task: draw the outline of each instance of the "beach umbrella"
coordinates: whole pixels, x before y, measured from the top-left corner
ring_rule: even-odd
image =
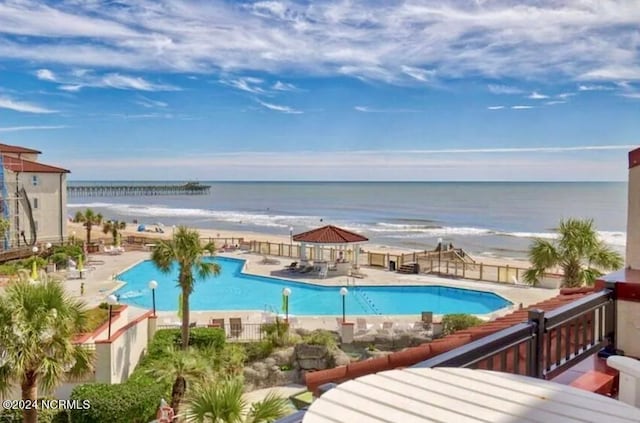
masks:
[[[79,272],[83,271],[83,257],[81,253],[78,257],[77,268]]]
[[[182,299],[183,297],[181,292],[178,297],[178,304],[177,313],[179,318],[182,319],[183,311],[182,303]]]

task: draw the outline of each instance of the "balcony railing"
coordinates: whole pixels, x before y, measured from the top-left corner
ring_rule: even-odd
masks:
[[[528,321],[497,332],[415,365],[415,367],[465,367],[486,369],[526,375],[539,378],[550,379],[588,357],[608,343],[615,334],[615,306],[612,289],[605,289],[572,302],[547,313],[541,310],[530,310]]]

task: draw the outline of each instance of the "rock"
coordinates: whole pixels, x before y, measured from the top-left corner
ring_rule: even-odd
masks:
[[[294,353],[294,347],[290,347],[283,350],[276,351],[271,354],[270,358],[273,358],[278,366],[292,365]]]
[[[351,357],[343,351],[339,349],[335,349],[332,353],[333,360],[335,367],[340,366],[347,365],[352,362],[351,361]]]
[[[332,367],[333,359],[327,347],[323,345],[319,345],[297,344],[294,348],[294,359],[297,363],[299,368],[305,370],[323,370]]]
[[[270,368],[275,366],[275,367],[279,367],[280,366],[276,366],[276,361],[275,358],[269,357],[265,359],[264,360],[264,364],[265,366]]]

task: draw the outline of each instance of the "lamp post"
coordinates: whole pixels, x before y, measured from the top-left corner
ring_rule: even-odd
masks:
[[[156,308],[155,295],[155,291],[158,286],[158,282],[154,280],[150,280],[148,284],[149,289],[151,289],[152,293],[152,298],[153,314],[154,318],[156,315]]]
[[[285,303],[285,322],[288,323],[289,307],[289,297],[291,294],[291,290],[287,287],[283,289],[282,293],[284,297]]]
[[[443,242],[442,238],[438,238],[438,253],[439,251],[438,258],[438,274],[440,277],[441,273],[441,268],[442,250],[442,242]]]
[[[346,287],[342,287],[340,290],[340,294],[342,298],[342,308],[343,324],[346,323],[346,304],[345,306],[346,301],[346,297],[348,293],[348,289]]]
[[[290,241],[289,256],[292,257],[293,257],[292,243],[293,243],[293,229],[294,229],[291,225],[289,228],[290,237]]]
[[[109,314],[108,321],[108,339],[110,339],[111,335],[112,314],[112,307],[118,303],[116,296],[112,294],[107,297],[108,309]]]

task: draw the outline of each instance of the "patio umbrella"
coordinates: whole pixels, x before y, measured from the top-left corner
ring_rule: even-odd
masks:
[[[83,271],[83,257],[81,253],[78,257],[78,261],[77,266],[78,271]]]

